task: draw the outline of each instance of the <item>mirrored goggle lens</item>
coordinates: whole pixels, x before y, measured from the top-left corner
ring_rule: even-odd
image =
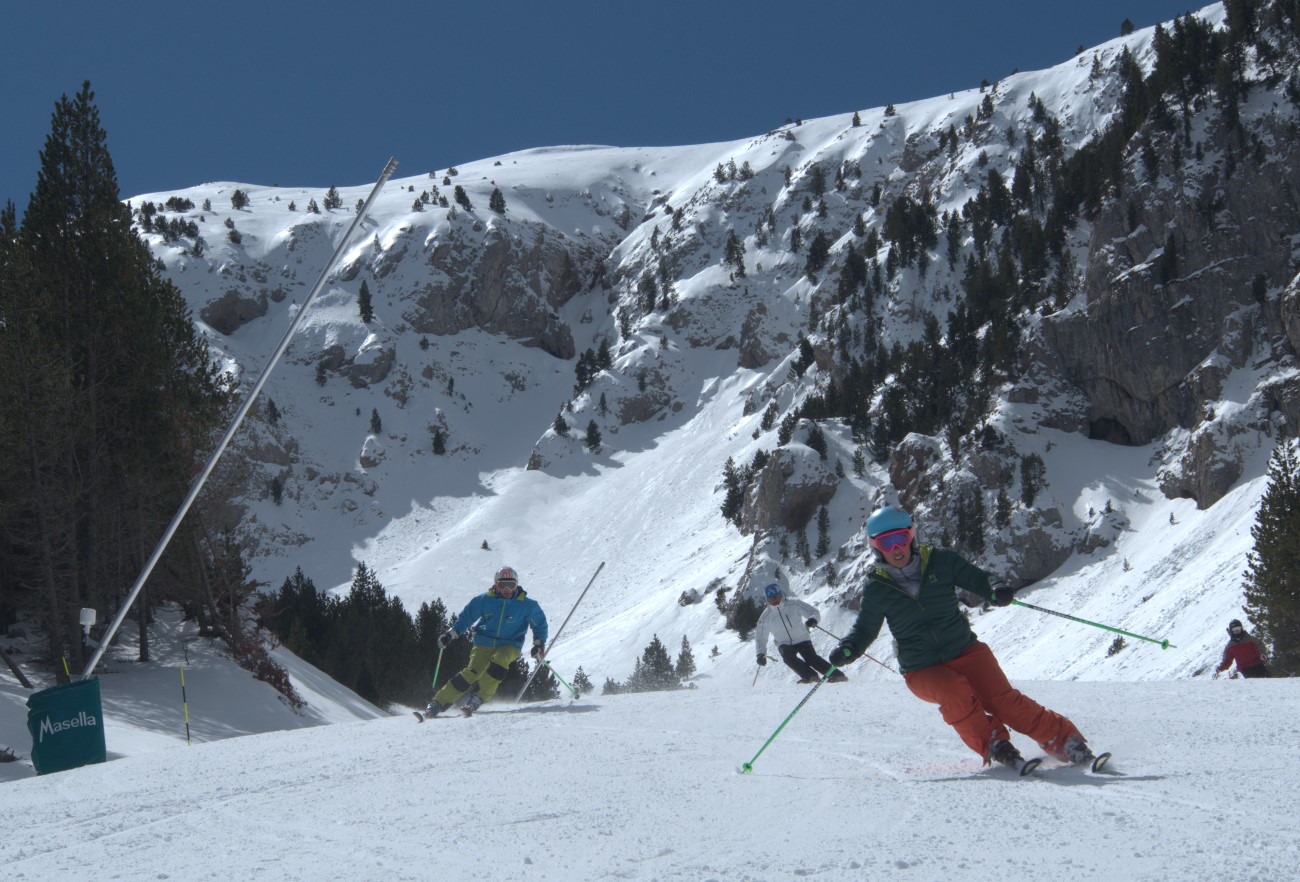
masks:
[[[873,547],[882,552],[890,552],[902,546],[911,544],[913,537],[912,530],[907,528],[884,533],[872,540]]]

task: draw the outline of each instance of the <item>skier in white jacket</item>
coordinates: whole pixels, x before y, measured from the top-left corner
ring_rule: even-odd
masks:
[[[831,668],[831,664],[817,654],[812,643],[809,629],[817,625],[819,611],[810,604],[795,598],[785,599],[778,584],[770,584],[763,589],[768,604],[760,616],[755,631],[757,662],[760,666],[766,665],[766,651],[769,636],[775,637],[782,659],[799,677],[799,683],[812,683]],[[828,678],[829,682],[841,682],[848,678],[838,669]]]

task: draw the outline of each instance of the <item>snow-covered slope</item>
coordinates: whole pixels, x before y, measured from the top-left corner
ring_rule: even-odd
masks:
[[[1300,769],[1294,759],[1296,681],[1020,682],[1030,695],[1071,717],[1094,742],[1116,754],[1109,774],[1094,775],[1048,760],[1034,778],[1019,779],[1004,768],[986,769],[942,723],[936,710],[913,698],[896,675],[866,677],[866,660],[851,668],[849,683],[821,687],[744,774],[738,773],[809,689],[770,665],[752,688],[748,672],[703,659],[697,689],[520,706],[491,704],[473,719],[441,718],[419,725],[409,715],[202,743],[147,744],[124,727],[108,731],[116,762],[6,784],[0,806],[0,860],[7,881],[59,878],[357,880],[627,880],[765,882],[794,879],[1153,880],[1234,877],[1261,881],[1294,878],[1300,846],[1290,824]],[[201,705],[198,684],[190,691],[193,727],[202,730],[210,716],[240,718],[239,705]]]

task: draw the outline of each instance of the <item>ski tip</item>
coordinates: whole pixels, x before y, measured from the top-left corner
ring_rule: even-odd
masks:
[[[1035,757],[1024,762],[1020,768],[1019,773],[1020,777],[1028,776],[1038,768],[1042,761],[1042,757]]]
[[[1096,755],[1092,763],[1091,769],[1094,773],[1102,771],[1106,767],[1112,756],[1111,752],[1106,752]]]
[[[424,715],[417,711],[412,711],[413,714],[419,723],[424,722]]]

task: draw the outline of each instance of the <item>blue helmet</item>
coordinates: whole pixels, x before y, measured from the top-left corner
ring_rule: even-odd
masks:
[[[913,526],[913,520],[909,513],[885,504],[872,513],[866,522],[868,536],[872,538],[891,531],[910,528]]]
[[[767,585],[764,589],[764,594],[766,598],[771,599],[780,597],[782,593],[780,587],[775,583]]]

